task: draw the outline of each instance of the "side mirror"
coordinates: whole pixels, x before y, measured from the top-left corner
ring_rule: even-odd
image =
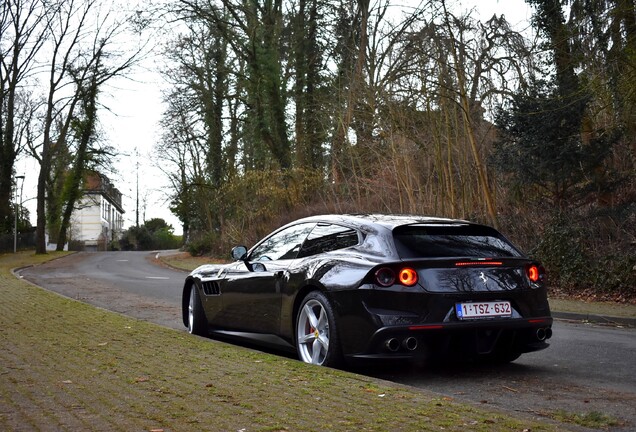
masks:
[[[247,257],[247,248],[244,246],[235,246],[231,251],[231,256],[233,260],[238,261],[244,261]]]

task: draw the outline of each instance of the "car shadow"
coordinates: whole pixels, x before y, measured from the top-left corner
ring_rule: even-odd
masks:
[[[450,380],[461,382],[467,380],[474,381],[484,381],[501,379],[512,380],[519,379],[519,380],[538,375],[546,376],[554,372],[548,366],[525,364],[522,358],[517,361],[505,364],[493,364],[471,361],[420,361],[416,362],[408,361],[388,361],[376,360],[371,362],[346,364],[338,369],[348,372],[403,384],[411,385],[414,380],[428,382],[446,382]],[[295,353],[276,346],[265,346],[247,339],[215,334],[208,337],[210,339],[242,347],[247,349],[294,360],[300,361]]]
[[[506,364],[490,364],[481,362],[461,361],[452,361],[443,363],[437,362],[382,362],[360,365],[347,366],[344,370],[354,373],[398,383],[411,385],[414,381],[431,383],[448,383],[448,381],[463,382],[484,382],[504,379],[508,381],[522,380],[539,375],[544,376],[553,373],[550,367],[525,364],[519,361]]]

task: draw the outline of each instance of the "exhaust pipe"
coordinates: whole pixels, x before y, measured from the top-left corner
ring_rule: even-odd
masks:
[[[403,342],[403,346],[410,351],[414,351],[417,347],[418,346],[418,342],[416,338],[414,337],[407,337]]]
[[[390,338],[392,339],[388,339],[385,343],[386,348],[390,351],[395,352],[399,349],[400,345],[399,341],[395,338]]]
[[[552,330],[551,328],[547,328],[546,327],[545,334],[546,339],[550,339],[552,336]]]
[[[546,332],[544,328],[538,328],[536,332],[536,336],[539,341],[544,341],[546,338]]]

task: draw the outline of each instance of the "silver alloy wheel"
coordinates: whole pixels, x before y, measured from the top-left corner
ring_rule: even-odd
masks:
[[[322,365],[326,358],[329,352],[329,322],[327,314],[322,303],[314,299],[310,299],[303,307],[298,318],[297,331],[299,355],[302,361],[313,364]]]

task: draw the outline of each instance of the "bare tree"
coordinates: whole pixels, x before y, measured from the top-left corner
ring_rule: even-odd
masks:
[[[192,115],[192,99],[182,91],[169,92],[165,97],[171,101],[161,123],[163,134],[161,141],[157,146],[157,152],[162,158],[155,163],[167,176],[171,184],[172,193],[169,198],[171,202],[171,209],[179,218],[183,225],[184,237],[187,238],[192,228],[201,231],[214,229],[211,216],[215,201],[212,187],[207,180],[206,163],[207,148],[205,134],[198,124],[198,119]],[[194,206],[195,202],[200,204]]]
[[[141,48],[131,54],[117,53],[114,47],[124,28],[125,22],[117,21],[103,6],[99,0],[60,0],[50,9],[46,24],[49,36],[45,48],[48,54],[47,91],[43,112],[42,135],[40,145],[31,149],[33,156],[37,158],[40,164],[37,191],[37,235],[36,253],[46,253],[46,199],[55,199],[46,195],[53,160],[68,144],[71,127],[78,114],[78,107],[86,102],[88,81],[98,88],[112,78],[121,74],[132,66],[139,56]],[[105,59],[110,60],[107,67]]]
[[[12,217],[10,203],[15,161],[29,136],[33,118],[34,106],[29,93],[25,90],[27,81],[31,78],[36,57],[40,51],[46,37],[46,28],[43,24],[46,18],[46,7],[40,0],[4,0],[0,12],[0,233],[10,230]]]

